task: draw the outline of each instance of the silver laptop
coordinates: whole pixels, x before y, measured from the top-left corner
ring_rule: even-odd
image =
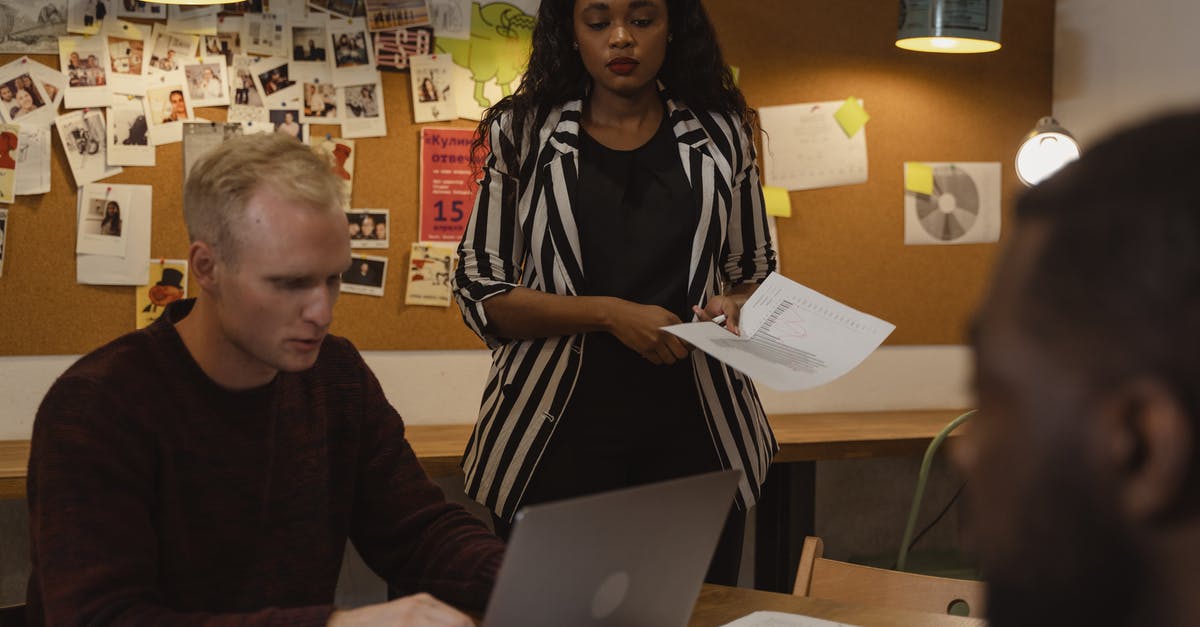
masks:
[[[516,514],[513,533],[483,620],[483,627],[586,627],[590,626],[653,627],[683,626],[687,624],[732,501],[741,471],[725,470],[594,495],[527,507]]]

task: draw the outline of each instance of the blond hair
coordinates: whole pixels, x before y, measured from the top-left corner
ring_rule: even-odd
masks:
[[[235,224],[243,218],[250,198],[261,190],[266,189],[292,203],[317,211],[341,210],[343,199],[342,181],[332,171],[327,161],[293,137],[278,132],[236,136],[225,141],[201,158],[192,168],[184,184],[183,211],[190,240],[207,242],[221,259],[229,263],[235,262],[239,243]]]

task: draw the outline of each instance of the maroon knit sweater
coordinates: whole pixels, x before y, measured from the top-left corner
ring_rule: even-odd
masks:
[[[281,373],[263,388],[234,393],[213,383],[191,357],[172,324],[189,312],[193,301],[179,301],[148,329],[128,334],[82,358],[56,381],[40,406],[34,426],[28,480],[33,569],[27,594],[30,625],[323,625],[327,623],[347,537],[370,566],[402,593],[424,591],[463,608],[483,608],[500,563],[504,545],[480,522],[457,505],[446,503],[440,490],[426,476],[405,439],[403,423],[354,347],[346,339],[327,337],[314,368],[298,373]]]

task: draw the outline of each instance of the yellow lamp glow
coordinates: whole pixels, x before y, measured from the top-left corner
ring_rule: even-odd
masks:
[[[1018,177],[1026,186],[1034,186],[1080,156],[1080,148],[1073,136],[1052,117],[1043,117],[1027,136],[1018,150],[1015,160],[1015,166]]]

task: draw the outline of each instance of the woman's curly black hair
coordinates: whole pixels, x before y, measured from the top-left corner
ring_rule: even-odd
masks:
[[[590,79],[579,54],[571,45],[575,42],[573,13],[576,0],[541,0],[532,37],[532,51],[527,69],[516,91],[486,110],[476,130],[472,154],[484,154],[489,128],[503,113],[512,112],[514,129],[526,128],[525,123],[532,118],[536,129],[552,107],[586,96]],[[658,77],[674,98],[695,109],[736,114],[749,125],[755,122],[755,112],[747,104],[722,56],[715,31],[700,0],[666,0],[671,39]],[[526,139],[517,133],[516,142]]]

